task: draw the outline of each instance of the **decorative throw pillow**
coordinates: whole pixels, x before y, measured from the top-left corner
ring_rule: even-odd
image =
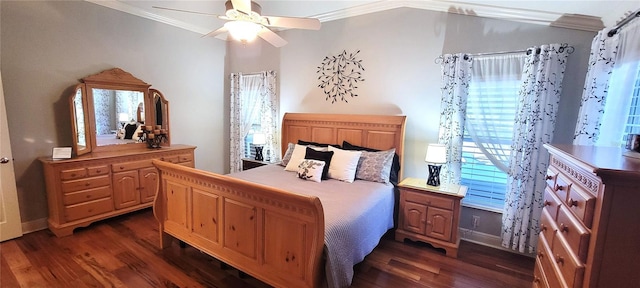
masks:
[[[288,143],[288,147],[284,155],[283,154],[281,165],[283,166],[287,166],[287,165],[290,160],[294,150],[295,146],[296,145],[292,143]]]
[[[305,158],[306,150],[307,146],[296,144],[294,144],[294,148],[290,158],[288,162],[285,166],[285,171],[290,171],[294,172],[298,170],[298,166]],[[327,151],[327,147],[318,147],[308,146],[316,150],[322,150]]]
[[[124,139],[132,139],[133,135],[134,137],[134,132],[135,132],[138,126],[137,124],[128,124],[124,127],[125,131],[125,134]]]
[[[300,179],[309,180],[317,182],[321,182],[322,178],[323,169],[325,166],[325,162],[311,159],[305,159],[299,164],[297,174]]]
[[[310,141],[298,140],[297,144],[302,145],[308,146],[325,147],[332,146],[338,148],[340,148],[340,145],[336,144],[321,143],[315,142]]]
[[[395,186],[399,183],[399,179],[398,178],[401,167],[400,168],[399,156],[396,154],[394,154],[393,161],[389,178],[390,183],[391,183]],[[344,147],[341,149],[350,150],[356,150],[372,152],[376,152],[380,151],[379,149],[357,146],[350,143],[346,141],[343,141],[342,147]]]
[[[325,162],[325,166],[323,168],[322,176],[322,180],[325,180],[329,178],[328,175],[328,171],[330,167],[334,153],[333,151],[318,151],[312,148],[308,147],[306,149],[306,153],[304,159],[308,159],[321,161]]]
[[[379,182],[387,184],[389,183],[389,178],[394,155],[395,155],[395,148],[385,151],[373,152],[363,151],[359,161],[356,173],[356,179],[359,179],[368,181]]]
[[[331,178],[350,183],[354,182],[357,167],[359,159],[362,153],[361,151],[349,151],[329,146],[329,152],[334,152],[332,160],[329,166],[328,176]]]

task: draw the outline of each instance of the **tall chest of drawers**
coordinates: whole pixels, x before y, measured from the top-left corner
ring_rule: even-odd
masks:
[[[640,160],[623,156],[620,148],[565,145],[544,145],[550,153],[550,164],[546,177],[547,186],[544,193],[544,206],[540,220],[540,231],[534,278],[533,287],[640,287],[640,197]]]
[[[156,149],[137,149],[87,154],[73,159],[54,160],[49,157],[45,157],[38,159],[42,162],[45,177],[49,212],[48,225],[50,230],[58,237],[71,235],[75,228],[87,226],[96,221],[120,215],[152,206],[153,200],[158,187],[158,172],[152,164],[152,160],[162,160],[194,168],[194,154],[195,146],[181,145],[173,145]]]

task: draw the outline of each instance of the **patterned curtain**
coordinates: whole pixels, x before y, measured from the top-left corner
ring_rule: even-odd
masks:
[[[462,150],[463,137],[469,84],[471,75],[472,59],[464,54],[446,54],[442,56],[441,69],[441,73],[442,77],[441,82],[441,111],[440,120],[439,143],[445,145],[448,151],[447,160],[447,164],[442,166],[441,177],[443,183],[460,183]]]
[[[555,44],[530,48],[531,54],[527,57],[523,71],[523,81],[519,94],[519,105],[515,120],[512,154],[509,165],[509,177],[502,222],[502,246],[524,253],[534,253],[537,245],[537,236],[539,232],[539,219],[543,205],[542,201],[545,185],[545,177],[549,159],[549,155],[542,145],[546,143],[550,143],[553,137],[556,120],[556,116],[568,54],[567,45]]]
[[[620,146],[626,120],[631,103],[633,85],[638,73],[640,62],[640,20],[636,17],[615,34],[610,36],[608,34],[611,28],[605,28],[598,33],[592,43],[590,59],[583,92],[581,105],[574,135],[574,144],[579,145],[614,146]]]
[[[280,134],[278,129],[279,115],[279,100],[276,91],[276,71],[264,71],[262,74],[263,87],[262,94],[263,92],[261,111],[261,121],[262,133],[265,133],[266,143],[263,148],[265,162],[266,161],[273,163],[280,161]]]
[[[249,133],[256,118],[260,117],[262,132],[267,140],[264,149],[265,158],[273,162],[278,161],[280,153],[279,152],[277,125],[279,103],[275,88],[276,78],[276,73],[273,71],[267,71],[249,75],[244,75],[241,73],[232,73],[230,77],[231,82],[230,113],[230,173],[237,172],[242,170],[242,159],[245,154],[245,138]]]

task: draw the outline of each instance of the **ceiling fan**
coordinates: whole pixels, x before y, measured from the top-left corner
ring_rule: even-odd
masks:
[[[296,29],[319,30],[321,25],[319,20],[314,18],[281,17],[275,16],[265,16],[261,15],[261,6],[255,2],[248,0],[226,0],[225,5],[226,11],[224,16],[207,13],[169,8],[153,6],[154,8],[182,12],[192,13],[210,16],[214,16],[227,21],[224,26],[205,35],[202,37],[215,37],[226,41],[227,32],[234,38],[244,43],[250,42],[258,36],[276,47],[281,47],[287,44],[287,41],[274,32],[271,28],[291,28]]]

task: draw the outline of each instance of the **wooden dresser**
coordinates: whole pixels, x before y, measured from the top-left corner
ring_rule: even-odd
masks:
[[[546,177],[547,185],[544,195],[544,207],[542,212],[533,287],[640,287],[640,223],[640,160],[622,156],[622,150],[618,148],[563,145],[544,145],[550,153],[550,164]]]
[[[445,184],[438,186],[431,186],[426,184],[426,179],[412,178],[406,178],[398,185],[400,193],[399,212],[399,223],[395,233],[395,240],[403,242],[405,238],[430,243],[433,247],[445,249],[447,256],[456,258],[459,246],[460,239],[458,231],[460,214],[460,203],[467,191],[467,187],[453,184]]]
[[[76,227],[84,227],[96,221],[123,214],[152,206],[152,202],[158,187],[158,172],[151,162],[156,159],[176,163],[190,167],[194,167],[194,154],[195,146],[181,145],[174,145],[157,149],[137,148],[129,150],[114,151],[86,154],[72,159],[54,160],[49,157],[39,158],[43,165],[47,192],[49,215],[48,221],[49,229],[58,237],[71,235]]]

